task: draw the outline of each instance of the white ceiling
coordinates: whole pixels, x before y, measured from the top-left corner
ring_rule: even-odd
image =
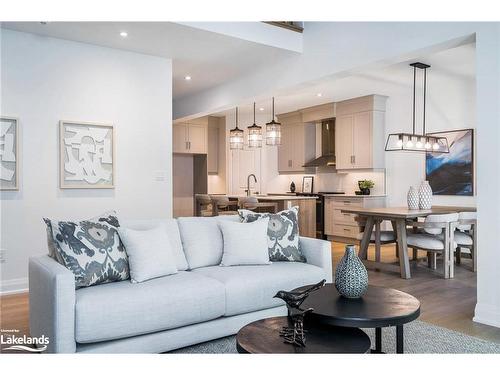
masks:
[[[224,35],[170,22],[50,22],[44,25],[39,22],[3,22],[1,27],[9,29],[114,48],[169,58],[173,59],[173,97],[176,99],[217,86],[265,65],[269,60],[284,59],[295,54],[289,51]],[[122,30],[128,33],[127,38],[122,38],[119,34]],[[183,78],[189,74],[193,80],[187,81]]]
[[[390,84],[411,86],[413,77],[412,69],[408,64],[418,61],[432,65],[428,71],[429,83],[432,84],[432,75],[450,75],[460,79],[475,79],[475,44],[471,43],[430,55],[422,56],[417,59],[400,63],[380,69],[368,70],[343,78],[324,79],[319,82],[311,82],[288,90],[277,95],[275,101],[275,110],[276,114],[291,112],[299,109],[321,104],[343,100],[358,96],[373,94],[372,89],[374,83],[378,81],[384,81]],[[266,111],[260,112],[265,114],[271,119],[271,98],[257,102],[257,108],[264,107]],[[241,114],[244,115],[252,112],[254,103],[242,103],[238,106]],[[230,110],[213,113],[214,116],[224,116],[234,110]],[[316,95],[322,93],[321,98]]]

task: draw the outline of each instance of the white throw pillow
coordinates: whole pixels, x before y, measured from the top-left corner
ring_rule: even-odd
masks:
[[[131,282],[136,283],[159,277],[177,273],[176,262],[172,249],[171,241],[170,241],[163,225],[160,225],[154,228],[146,230],[136,230],[122,227],[118,229],[119,234],[128,256]]]
[[[219,226],[221,230],[223,238],[223,254],[221,266],[248,265],[257,265],[270,264],[267,242],[267,230],[269,222],[269,218],[265,218],[249,223],[241,223],[226,221],[220,221]]]

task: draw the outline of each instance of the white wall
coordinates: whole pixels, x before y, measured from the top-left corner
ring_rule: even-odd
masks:
[[[47,253],[43,217],[66,219],[81,219],[94,216],[110,209],[117,209],[120,218],[151,218],[172,217],[171,152],[171,60],[1,29],[1,114],[19,118],[22,131],[21,146],[21,182],[19,192],[1,192],[1,247],[6,253],[7,262],[1,265],[2,290],[10,291],[25,288],[27,284],[28,257]],[[61,190],[58,186],[58,123],[60,119],[111,123],[115,125],[116,148],[116,173],[115,188],[111,190]]]

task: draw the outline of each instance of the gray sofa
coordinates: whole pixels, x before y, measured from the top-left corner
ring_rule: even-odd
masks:
[[[221,234],[214,231],[207,233],[200,227],[199,236],[193,235],[201,218],[196,218],[188,227],[181,225],[175,219],[165,220],[173,245],[182,252],[184,246],[200,240],[207,253],[207,261],[213,264],[193,269],[182,270],[175,274],[136,284],[126,281],[104,284],[75,290],[75,285],[73,273],[48,256],[32,257],[29,262],[30,330],[32,336],[47,335],[51,341],[46,352],[63,353],[159,353],[234,334],[243,326],[253,321],[267,317],[286,315],[286,308],[281,300],[272,298],[279,289],[288,290],[325,279],[332,283],[331,244],[326,241],[301,237],[300,245],[308,263],[284,262],[275,262],[269,265],[221,267],[214,259],[220,258],[220,254],[213,254],[213,244]],[[121,222],[123,226],[140,229],[144,229],[158,225],[158,220]],[[238,220],[238,217],[227,217],[223,220]],[[215,236],[213,241],[205,236]]]

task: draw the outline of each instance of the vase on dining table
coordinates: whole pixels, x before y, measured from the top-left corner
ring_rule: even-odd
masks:
[[[413,186],[410,186],[410,188],[407,194],[407,205],[409,210],[418,210],[419,208],[419,193],[417,189]]]
[[[431,209],[432,205],[432,200],[433,192],[431,187],[428,181],[424,180],[421,184],[419,188],[418,194],[419,196],[419,208],[424,210],[428,210]]]

